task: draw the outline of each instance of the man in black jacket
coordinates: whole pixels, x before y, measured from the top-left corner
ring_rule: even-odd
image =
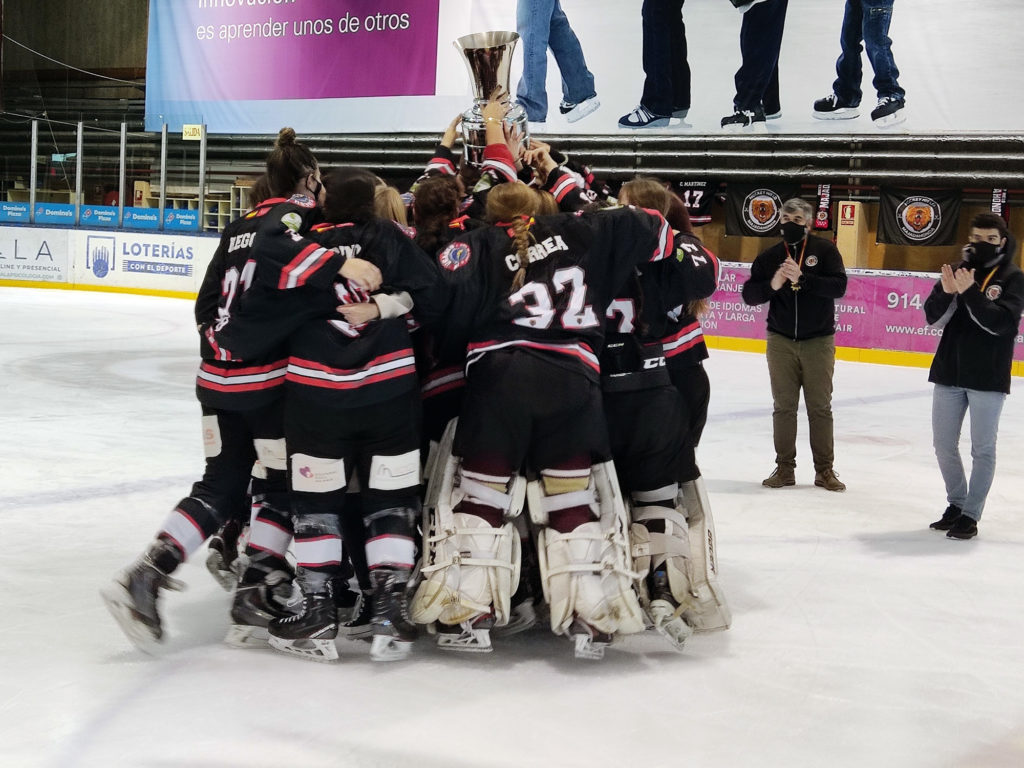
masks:
[[[773,488],[795,485],[797,410],[802,387],[808,417],[811,449],[816,474],[815,485],[831,491],[844,491],[846,487],[833,472],[833,420],[831,408],[832,384],[835,356],[835,300],[845,295],[847,278],[841,256],[832,242],[808,235],[814,212],[808,202],[794,197],[783,204],[781,216],[781,242],[758,255],[752,265],[750,279],[743,285],[742,296],[747,305],[769,304],[767,323],[767,359],[774,404],[773,429],[777,467],[762,485]]]
[[[928,323],[944,329],[930,370],[929,381],[935,384],[932,411],[933,442],[949,505],[940,519],[929,526],[933,529],[948,531],[947,538],[970,539],[977,535],[977,528],[994,475],[997,427],[1005,397],[1009,392],[1014,345],[1024,304],[1024,274],[1012,261],[1016,246],[1002,218],[995,213],[982,213],[972,218],[969,243],[963,250],[963,260],[955,266],[943,265],[940,277],[924,305]],[[972,464],[969,482],[966,476],[958,445],[965,414],[969,409]]]

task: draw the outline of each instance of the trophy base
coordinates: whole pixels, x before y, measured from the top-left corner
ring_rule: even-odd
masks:
[[[476,167],[480,167],[484,160],[484,150],[486,146],[486,139],[485,122],[481,114],[481,104],[474,104],[474,106],[464,112],[462,118],[463,155],[464,161]],[[527,116],[524,108],[517,103],[512,103],[509,110],[504,119],[505,125],[512,129],[518,129],[520,148],[525,149],[529,147],[529,136]],[[508,129],[505,135],[510,135]],[[514,147],[512,154],[516,154]]]

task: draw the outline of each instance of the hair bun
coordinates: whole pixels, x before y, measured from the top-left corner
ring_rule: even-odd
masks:
[[[275,147],[280,148],[296,144],[296,134],[294,129],[290,127],[284,127],[279,132],[277,139],[275,143]]]

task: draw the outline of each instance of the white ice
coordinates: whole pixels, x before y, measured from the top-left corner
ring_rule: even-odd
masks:
[[[179,570],[189,589],[163,598],[168,638],[159,656],[148,657],[131,647],[100,602],[98,588],[139,553],[203,468],[197,407],[192,392],[197,347],[189,302],[140,296],[4,288],[0,290],[0,436],[0,766],[329,766],[447,768],[558,766],[917,767],[1024,765],[1024,518],[1019,457],[1024,451],[1024,413],[1019,394],[1009,397],[1001,425],[999,467],[977,540],[955,543],[926,527],[946,506],[929,439],[930,388],[925,370],[838,362],[835,376],[836,468],[850,489],[841,495],[814,488],[802,423],[797,488],[771,491],[759,485],[772,466],[769,387],[762,355],[714,351],[708,366],[714,394],[700,457],[717,523],[721,577],[735,616],[732,630],[694,637],[680,655],[655,636],[629,638],[598,663],[575,661],[568,643],[543,631],[502,641],[490,656],[449,656],[423,642],[405,664],[371,664],[365,644],[340,641],[341,663],[330,667],[259,650],[239,651],[223,646],[229,600],[197,561]]]

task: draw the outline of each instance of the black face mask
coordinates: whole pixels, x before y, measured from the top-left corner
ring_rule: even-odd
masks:
[[[316,185],[313,190],[311,195],[314,201],[319,202],[320,191],[321,192],[323,188],[323,184],[320,180],[316,180]]]
[[[789,244],[793,244],[798,243],[806,237],[806,231],[805,226],[794,222],[785,222],[781,224],[780,233],[785,242]]]
[[[1000,252],[1000,246],[989,242],[980,241],[967,244],[964,250],[964,254],[967,261],[974,266],[981,266],[990,263],[996,259]]]

